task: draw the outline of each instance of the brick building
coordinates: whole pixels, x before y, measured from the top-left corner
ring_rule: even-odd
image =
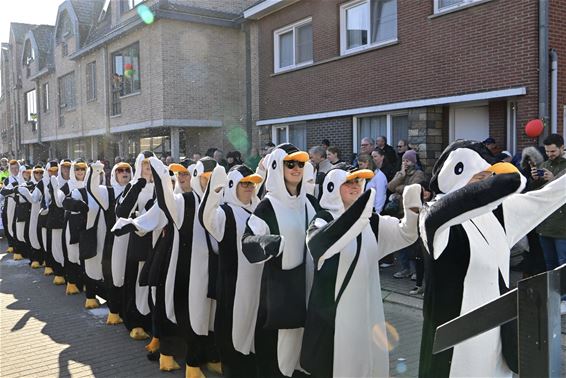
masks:
[[[151,149],[160,154],[178,156],[203,151],[212,146],[228,149],[245,147],[245,136],[251,133],[251,119],[246,114],[251,101],[246,91],[249,75],[245,68],[248,34],[243,24],[242,11],[255,2],[251,0],[66,0],[57,8],[57,18],[55,26],[11,24],[10,42],[2,45],[2,90],[0,100],[0,131],[2,135],[0,153],[32,160],[62,157],[95,159],[105,157],[133,155],[143,149]]]
[[[252,116],[256,126],[253,136],[256,143],[272,140],[276,142],[290,141],[304,148],[319,144],[325,137],[342,150],[346,159],[358,150],[361,137],[385,135],[394,147],[399,138],[407,138],[419,154],[428,172],[444,147],[451,141],[460,138],[486,139],[489,135],[495,138],[500,148],[516,152],[524,146],[538,142],[524,135],[524,126],[529,119],[542,118],[547,122],[546,132],[564,133],[566,106],[566,80],[556,80],[551,73],[550,52],[553,48],[558,55],[558,76],[563,78],[566,67],[566,1],[541,0],[326,0],[277,0],[258,2],[243,12],[252,32]],[[554,82],[558,90],[550,92]],[[546,11],[549,24],[544,24]],[[547,37],[538,30],[548,31]]]

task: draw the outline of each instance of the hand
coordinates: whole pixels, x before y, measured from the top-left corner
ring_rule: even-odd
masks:
[[[406,175],[406,165],[407,164],[403,163],[401,164],[401,168],[399,172],[401,177]]]
[[[544,175],[541,177],[546,181],[552,181],[554,178],[555,177],[553,173],[547,169],[543,169],[544,171]]]
[[[538,177],[537,170],[536,166],[531,166],[531,177],[535,180],[537,180],[541,177],[539,175]]]
[[[145,187],[147,182],[145,178],[141,177],[139,177],[135,185],[142,189]]]
[[[96,161],[96,162],[91,164],[91,169],[93,170],[93,174],[100,174],[100,172],[104,172],[104,163],[103,165],[100,161]]]
[[[211,176],[209,186],[210,184],[210,189],[218,193],[226,186],[228,182],[228,178],[225,170],[222,166],[218,165],[214,169]],[[236,183],[233,184],[236,185]]]
[[[422,207],[421,196],[421,186],[418,184],[413,184],[405,187],[403,193],[403,205],[405,209],[410,209],[416,212]],[[417,208],[417,211],[413,210]]]

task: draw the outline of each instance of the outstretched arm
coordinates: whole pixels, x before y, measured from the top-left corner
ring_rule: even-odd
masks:
[[[223,196],[225,186],[227,185],[228,179],[225,169],[221,166],[216,166],[213,172],[199,209],[199,220],[204,228],[219,242],[223,241],[226,221],[226,215],[224,211],[220,206]]]
[[[130,232],[135,232],[142,236],[149,232],[162,228],[168,223],[168,220],[158,204],[156,203],[144,214],[136,218],[119,218],[116,222],[111,231],[118,236],[124,235]]]
[[[509,247],[513,246],[524,236],[550,215],[566,203],[566,174],[563,174],[546,185],[541,189],[521,194],[515,194],[510,196],[503,201],[503,206],[504,224],[510,226],[505,228],[507,238]]]
[[[242,239],[242,249],[243,253],[250,263],[261,263],[278,256],[282,253],[284,246],[284,240],[282,236],[272,232],[272,226],[276,226],[277,222],[275,218],[275,214],[272,206],[268,199],[263,199],[254,212],[247,221],[246,229]]]
[[[140,178],[132,185],[128,184],[129,191],[127,187],[123,195],[116,208],[116,213],[117,217],[124,218],[128,218],[131,214],[135,207],[137,203],[140,192],[144,188],[146,184],[146,180],[144,178]]]
[[[63,206],[63,201],[66,197],[64,193],[60,190],[59,185],[57,179],[57,177],[53,176],[51,176],[50,181],[49,188],[49,192],[51,199],[56,202],[55,203],[57,207],[62,208]]]
[[[96,161],[98,162],[92,164],[88,170],[86,178],[87,182],[86,187],[88,191],[93,197],[98,204],[104,211],[108,210],[109,206],[109,200],[108,191],[106,187],[99,184],[99,179],[101,175],[104,171],[104,165],[100,161]]]
[[[307,231],[307,245],[309,250],[319,270],[326,260],[343,250],[345,246],[358,236],[369,223],[369,219],[372,214],[375,192],[374,188],[363,193],[340,217],[333,220],[327,215],[319,213],[311,223]]]

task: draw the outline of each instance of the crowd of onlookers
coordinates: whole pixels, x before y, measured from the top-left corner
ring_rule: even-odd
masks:
[[[402,194],[405,186],[413,184],[421,184],[423,201],[430,201],[434,196],[429,187],[427,175],[417,153],[405,139],[399,139],[394,147],[390,145],[384,135],[377,138],[363,137],[360,143],[359,152],[350,159],[343,156],[341,151],[327,139],[323,139],[320,145],[311,147],[308,152],[312,163],[315,168],[316,182],[321,185],[315,189],[315,195],[320,196],[325,174],[336,164],[346,162],[363,169],[370,169],[375,173],[374,177],[366,183],[366,190],[373,187],[376,191],[374,210],[378,213],[399,218],[403,218]],[[482,142],[493,156],[494,161],[509,162],[515,165],[528,180],[527,190],[537,189],[566,169],[563,138],[557,134],[551,134],[540,147],[529,147],[514,155],[499,148],[494,138],[489,137]],[[527,275],[535,274],[562,264],[566,263],[566,209],[560,209],[529,234],[526,240],[521,244],[526,251],[520,264],[513,268]],[[402,279],[409,278],[417,283],[410,294],[422,294],[424,290],[423,286],[424,266],[423,259],[424,247],[420,241],[383,259],[380,263],[380,268],[394,267],[396,259],[401,269],[393,274],[393,278]],[[219,148],[209,148],[204,155],[211,157],[228,170],[235,165],[244,164],[255,170],[263,157],[276,145],[270,142],[263,145],[260,149],[252,148],[246,158],[238,151],[231,151],[225,154]],[[103,159],[108,183],[111,166],[123,161],[133,164],[133,158],[123,158],[117,155],[112,163]],[[181,163],[187,166],[203,157],[199,152],[181,159]],[[161,156],[163,163],[167,165],[175,162],[172,156]]]

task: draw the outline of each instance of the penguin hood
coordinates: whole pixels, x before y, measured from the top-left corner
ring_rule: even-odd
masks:
[[[58,169],[58,163],[55,161],[51,161],[47,163],[45,167],[45,171],[44,175],[42,179],[43,183],[46,188],[50,181],[49,171],[52,170]]]
[[[110,184],[114,190],[114,193],[115,197],[119,196],[123,191],[124,190],[126,185],[120,185],[117,180],[116,178],[117,172],[115,171],[119,168],[124,169],[129,169],[131,173],[131,165],[125,162],[121,162],[119,163],[114,165],[111,171],[110,180]]]
[[[86,179],[86,171],[88,167],[86,163],[83,161],[76,161],[71,165],[69,178],[68,182],[70,191],[74,189],[80,189],[85,187]],[[85,170],[85,175],[83,179],[84,180],[77,180],[76,175],[76,169],[79,168],[84,168]]]
[[[284,161],[297,161],[305,164],[305,166],[310,165],[308,153],[301,151],[292,144],[286,143],[277,146],[270,154],[266,156],[264,164],[267,174],[265,189],[269,195],[281,201],[287,201],[306,197],[308,189],[308,183],[312,178],[303,170],[302,180],[300,184],[298,196],[292,196],[287,190],[284,178]],[[311,167],[306,169],[307,173],[311,171]]]
[[[197,162],[193,171],[191,178],[191,187],[194,192],[201,198],[203,198],[204,192],[201,187],[200,182],[200,176],[206,176],[210,177],[217,163],[213,158],[208,157],[204,157]]]
[[[263,180],[261,176],[255,173],[248,167],[244,165],[236,165],[230,169],[227,176],[228,178],[228,183],[224,190],[224,202],[234,206],[241,207],[250,211],[253,211],[259,202],[259,198],[254,194],[252,197],[251,203],[245,204],[238,199],[237,194],[237,187],[240,182],[251,182],[259,185]]]
[[[483,143],[469,140],[456,140],[449,145],[443,152],[435,164],[432,171],[432,178],[430,184],[431,189],[436,193],[448,194],[465,186],[475,174],[488,170],[495,161]]]
[[[39,165],[34,166],[33,170],[32,171],[31,178],[31,182],[35,183],[33,184],[38,184],[38,182],[35,178],[35,173],[38,172],[43,172],[45,177],[45,171],[42,166],[38,164]]]
[[[135,166],[135,171],[130,185],[134,185],[138,181],[141,176],[142,171],[143,167],[143,161],[151,157],[156,157],[153,153],[149,151],[144,151],[138,155],[136,159]],[[153,197],[154,187],[154,183],[147,182],[143,189],[140,192],[138,201],[142,201],[144,204],[148,201]]]
[[[171,163],[168,168],[170,173],[171,179],[175,184],[174,187],[174,193],[177,194],[182,194],[183,192],[183,188],[182,190],[180,183],[179,185],[178,175],[181,173],[189,173],[188,169],[184,165],[177,163]],[[191,176],[189,176],[189,180]]]
[[[157,202],[167,218],[175,223],[176,227],[179,228],[182,222],[182,212],[177,209],[168,167],[161,162],[162,161],[155,157],[150,157],[149,161],[152,171],[157,198]]]
[[[335,218],[341,215],[345,210],[340,191],[341,186],[348,181],[356,179],[363,179],[364,181],[363,185],[365,185],[365,179],[371,179],[375,173],[368,169],[358,169],[345,163],[340,163],[327,172],[323,184],[323,192],[319,202],[320,206],[331,213]]]
[[[8,167],[8,171],[10,172],[10,176],[8,177],[11,177],[17,181],[18,183],[20,182],[19,179],[21,176],[21,171],[22,165],[16,160],[10,160],[9,163]],[[15,176],[12,175],[10,171],[10,167],[12,165],[17,165],[18,167],[18,174]]]
[[[24,165],[19,165],[19,171],[17,176],[16,179],[19,185],[24,184],[26,182],[23,176],[23,174],[27,169],[28,168]]]
[[[62,167],[66,166],[72,168],[72,162],[68,159],[63,159],[59,164],[59,168],[57,178],[58,183],[60,188],[66,183],[70,180],[68,180],[64,179],[62,175]]]

